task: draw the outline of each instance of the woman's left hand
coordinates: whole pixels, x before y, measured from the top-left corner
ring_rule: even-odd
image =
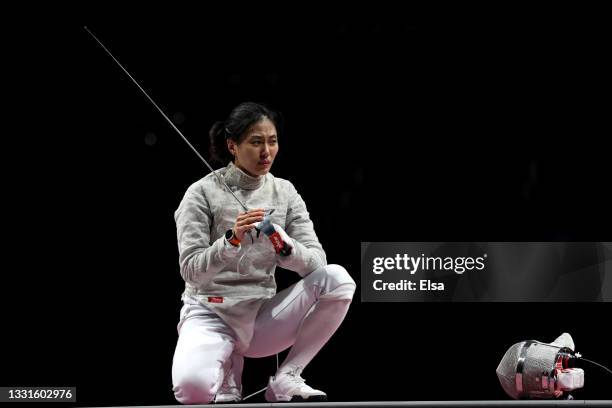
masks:
[[[263,231],[270,240],[277,254],[284,256],[290,255],[294,247],[292,239],[288,235],[284,230],[284,229],[277,224],[269,222],[269,219],[264,219],[264,221],[257,224],[256,229]]]

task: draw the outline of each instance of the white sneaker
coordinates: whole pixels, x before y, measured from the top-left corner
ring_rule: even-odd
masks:
[[[327,395],[323,392],[312,388],[306,384],[304,379],[295,371],[281,374],[270,378],[265,395],[266,402],[295,402],[306,401],[310,402],[327,401]]]
[[[233,386],[228,385],[224,382],[222,386],[218,391],[213,401],[215,404],[234,403],[240,402],[242,399],[242,393],[240,388]]]

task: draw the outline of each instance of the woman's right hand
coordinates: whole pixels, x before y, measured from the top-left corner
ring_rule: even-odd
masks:
[[[255,227],[256,223],[263,221],[265,212],[264,208],[258,208],[260,209],[255,209],[244,212],[239,213],[233,228],[234,235],[241,241],[243,240],[245,233],[249,231]]]

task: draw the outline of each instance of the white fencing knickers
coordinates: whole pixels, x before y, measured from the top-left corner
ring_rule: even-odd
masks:
[[[226,375],[240,389],[244,357],[263,357],[273,355],[293,346],[278,372],[297,369],[301,371],[312,359],[333,334],[344,318],[357,285],[341,265],[327,265],[317,269],[303,279],[277,294],[262,305],[256,318],[253,338],[244,356],[234,352],[234,345],[237,341],[234,331],[216,314],[200,304],[186,304],[182,307],[179,325],[179,336],[173,360],[172,372],[173,390],[177,401],[184,404],[206,404],[213,400]]]

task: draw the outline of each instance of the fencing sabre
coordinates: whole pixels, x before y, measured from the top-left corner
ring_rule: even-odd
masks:
[[[166,120],[182,138],[208,168],[214,173],[217,178],[227,189],[243,208],[246,212],[248,209],[244,203],[238,198],[225,182],[203,157],[188,140],[164,112],[123,66],[112,54],[102,42],[85,26],[84,28],[98,43],[125,73],[156,108]]]
[[[85,26],[84,28],[94,39],[125,73],[147,98],[161,114],[172,127],[195,153],[208,168],[226,188],[242,207],[245,211],[249,211],[248,207],[238,198],[225,182],[175,125],[165,113],[123,66],[113,55],[103,43]],[[291,252],[291,247],[284,241],[279,233],[274,228],[269,217],[274,211],[274,209],[265,211],[264,220],[256,224],[255,228],[257,231],[257,238],[262,231],[270,240],[277,254],[284,256],[288,256]],[[248,232],[252,242],[255,242],[250,231]]]

